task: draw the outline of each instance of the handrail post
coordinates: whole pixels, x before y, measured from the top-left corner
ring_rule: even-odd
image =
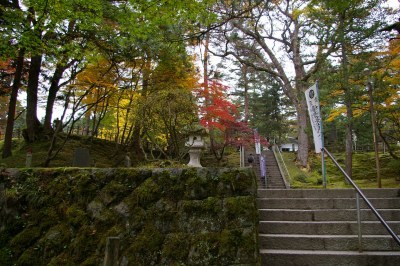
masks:
[[[354,182],[348,175],[335,159],[325,147],[323,149],[325,150],[326,154],[330,157],[332,161],[339,169],[356,191],[359,196],[361,196],[364,201],[371,211],[372,211],[392,237],[396,243],[400,246],[400,239],[398,236],[391,228],[371,203],[366,197],[364,194],[358,187]]]
[[[362,230],[361,226],[362,226],[361,222],[361,218],[360,203],[359,195],[356,191],[356,199],[357,215],[358,233],[358,242],[359,252],[362,252],[363,249],[362,244]]]

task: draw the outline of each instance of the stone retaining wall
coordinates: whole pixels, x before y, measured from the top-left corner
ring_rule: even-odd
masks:
[[[99,265],[103,263],[107,237],[120,237],[119,265],[258,265],[260,260],[258,245],[258,213],[256,205],[256,179],[251,169],[200,168],[170,169],[94,169],[59,168],[55,169],[0,169],[0,265]]]

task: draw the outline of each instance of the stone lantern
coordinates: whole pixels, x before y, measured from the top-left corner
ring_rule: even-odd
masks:
[[[199,125],[195,125],[197,126],[192,126],[188,132],[188,139],[184,146],[190,147],[189,152],[190,160],[188,164],[188,166],[197,167],[202,167],[200,163],[200,159],[202,150],[205,147],[204,138],[206,135],[206,133],[205,128]]]

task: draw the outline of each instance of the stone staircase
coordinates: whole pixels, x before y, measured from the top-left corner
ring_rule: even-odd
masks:
[[[262,153],[264,154],[266,161],[266,170],[267,174],[266,178],[267,182],[266,183],[266,187],[272,189],[285,189],[286,187],[282,176],[276,159],[274,155],[273,151],[269,150]]]
[[[258,182],[258,187],[260,188],[281,189],[285,189],[286,187],[282,176],[276,159],[273,152],[269,150],[267,151],[262,151],[265,158],[266,178],[261,178],[260,161],[260,156],[256,154],[254,150],[250,150],[246,151],[245,158],[245,166],[249,166],[247,159],[250,154],[253,154],[254,160],[252,166],[254,169]]]
[[[359,252],[358,242],[357,219],[355,193],[353,189],[310,189],[306,190],[298,189],[259,189],[258,196],[259,214],[260,218],[259,227],[260,252],[262,257],[262,265],[274,266],[295,265],[387,265],[400,265],[400,247],[391,237],[384,227],[367,207],[361,198],[362,240],[363,251]],[[400,234],[400,189],[362,189],[373,205],[396,233]]]

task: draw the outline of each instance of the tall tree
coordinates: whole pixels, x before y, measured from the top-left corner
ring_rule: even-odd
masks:
[[[242,17],[232,20],[230,24],[220,30],[218,41],[225,40],[225,46],[217,53],[222,56],[232,56],[238,61],[251,67],[256,70],[271,74],[283,89],[284,93],[290,100],[296,111],[298,132],[299,150],[297,156],[300,165],[307,166],[308,155],[307,114],[304,92],[315,80],[315,75],[328,58],[336,52],[342,53],[343,32],[346,40],[354,38],[356,43],[366,42],[367,38],[376,28],[377,23],[384,20],[379,9],[381,1],[369,1],[365,4],[360,1],[341,1],[337,2],[293,0],[295,1],[279,1],[261,2],[255,1],[258,5],[254,7]],[[348,10],[341,24],[337,12],[333,15],[344,2],[348,2]],[[254,1],[242,1],[242,7],[249,6]],[[364,31],[357,27],[362,23],[364,23]],[[352,21],[350,13],[356,18]],[[356,49],[351,45],[351,50]]]
[[[400,38],[390,40],[388,50],[383,57],[380,53],[376,57],[383,66],[374,72],[374,98],[376,102],[378,127],[378,131],[381,138],[388,148],[389,152],[394,159],[399,159],[398,155],[395,153],[396,145],[400,140],[400,86],[399,88],[400,80]]]
[[[312,13],[318,20],[325,23],[327,22],[331,23],[337,21],[336,35],[334,39],[338,44],[338,50],[337,55],[340,61],[340,83],[341,89],[344,93],[344,104],[346,108],[346,133],[345,137],[346,141],[346,172],[351,178],[352,174],[353,133],[354,116],[353,113],[353,103],[355,100],[355,93],[350,82],[351,76],[354,76],[354,71],[359,71],[351,63],[352,58],[369,50],[370,51],[375,48],[373,37],[377,34],[377,30],[384,24],[383,14],[384,15],[381,5],[383,1],[379,0],[360,1],[346,1],[344,0],[332,2],[320,1],[316,0],[313,7],[320,6],[324,12],[317,11]]]
[[[14,123],[16,111],[17,101],[18,92],[20,87],[23,74],[24,55],[24,51],[20,49],[19,55],[15,63],[16,64],[13,82],[8,106],[7,119],[6,130],[4,140],[3,150],[2,154],[2,158],[6,158],[12,155],[12,139],[14,127]]]
[[[263,136],[269,137],[270,140],[274,139],[280,144],[289,134],[289,118],[294,116],[293,110],[290,110],[290,104],[286,96],[284,96],[281,88],[277,82],[264,72],[256,72],[251,79],[252,81],[252,87],[254,87],[254,92],[250,94],[250,111],[251,115],[250,124],[253,128],[257,128],[259,133]]]
[[[318,69],[320,65],[336,47],[327,37],[320,33],[316,42],[311,42],[311,38],[307,39],[312,22],[307,15],[307,4],[302,1],[272,1],[267,3],[261,2],[248,13],[244,18],[233,20],[230,27],[226,27],[222,33],[226,38],[226,44],[223,51],[219,51],[219,55],[232,56],[241,63],[249,66],[258,71],[262,71],[272,75],[282,88],[285,94],[290,100],[296,111],[297,118],[299,149],[297,156],[300,165],[307,166],[309,145],[307,131],[307,112],[304,92],[312,81],[311,77]]]

